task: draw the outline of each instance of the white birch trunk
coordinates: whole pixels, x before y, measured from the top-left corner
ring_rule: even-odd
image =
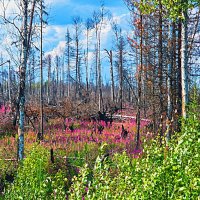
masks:
[[[187,11],[184,11],[183,14],[184,20],[182,21],[181,42],[181,76],[182,94],[182,114],[183,118],[186,118],[186,106],[188,102],[188,66],[187,68],[188,62],[188,29],[187,25],[188,21],[188,15]]]
[[[27,36],[27,27],[28,9],[28,2],[25,0],[22,1],[23,11],[23,21],[22,46],[21,67],[20,65],[20,76],[19,95],[19,118],[18,137],[18,160],[22,160],[24,156],[24,132],[25,114],[25,79],[27,64],[27,55],[28,51]]]

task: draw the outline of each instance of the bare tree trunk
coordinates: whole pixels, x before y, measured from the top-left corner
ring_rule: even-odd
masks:
[[[123,48],[121,44],[120,43],[119,56],[119,72],[120,78],[119,91],[120,95],[119,93],[120,101],[120,106],[122,111],[123,105]],[[122,39],[121,37],[119,42],[122,43]]]
[[[51,93],[51,55],[48,55],[47,59],[48,69],[48,78],[47,93],[47,99],[48,105],[50,103]]]
[[[43,113],[43,0],[40,0],[40,19],[41,17],[40,22],[40,73],[41,77],[40,78],[40,134],[41,134],[39,138],[37,139],[42,140],[43,140],[44,130]]]
[[[70,95],[70,56],[71,58],[70,51],[71,47],[70,44],[71,40],[69,31],[67,28],[66,40],[67,50],[66,54],[67,52],[67,97],[71,96]]]
[[[147,68],[143,70],[143,106],[144,118],[147,118],[148,106],[149,105],[148,94],[151,94],[148,91],[148,87],[149,73],[153,73],[149,71],[149,67],[151,62],[152,56],[151,57],[150,52],[146,52],[145,50],[145,55],[144,61],[145,59],[145,66]],[[149,41],[151,36],[150,35],[151,33],[149,29],[150,28],[146,28],[146,30],[144,34],[145,39],[144,44],[145,42],[145,49],[149,46]],[[146,18],[145,21],[144,27],[145,26],[149,26],[151,22],[151,19]]]
[[[56,95],[56,102],[59,94],[59,67],[60,61],[59,63],[60,60],[58,56],[56,56],[55,60],[56,58],[56,92],[55,97]]]
[[[62,87],[63,89],[62,84],[62,70],[63,66],[62,61],[60,61],[60,65],[59,76],[59,98],[62,98]],[[62,60],[62,57],[61,58]]]
[[[113,30],[116,38],[116,42],[118,58],[118,64],[117,62],[119,69],[119,97],[120,107],[122,111],[123,103],[123,76],[124,78],[123,73],[123,61],[124,47],[125,45],[124,40],[122,34],[121,28],[119,28],[117,24],[113,23]]]
[[[147,81],[147,70],[143,70],[143,76],[142,80],[143,90],[143,98],[142,96],[143,100],[143,113],[145,118],[147,118],[147,107],[146,105],[147,101],[146,96],[147,98],[146,92],[147,94],[147,83],[146,85]],[[148,65],[148,55],[145,55],[145,59],[144,57],[145,63],[146,68]],[[146,41],[146,38],[145,39]]]
[[[101,68],[101,33],[102,27],[104,20],[104,14],[105,16],[104,10],[104,6],[102,3],[101,10],[99,13],[95,12],[93,14],[94,24],[95,28],[96,44],[96,48],[97,52],[96,59],[98,77],[98,81],[99,97],[99,111],[103,110],[102,109],[103,103],[102,86]]]
[[[56,104],[56,100],[57,86],[56,79],[55,75],[56,77],[56,72],[54,68],[53,72],[52,85],[51,83],[52,87],[52,96],[53,104]]]
[[[171,82],[172,76],[173,58],[173,50],[174,46],[173,45],[173,41],[172,32],[174,31],[171,29],[175,27],[172,27],[171,22],[169,22],[169,34],[168,51],[169,57],[168,55],[169,61],[168,65],[167,82],[167,91],[168,89],[167,95],[168,99],[167,108],[167,118],[166,125],[167,129],[166,134],[166,143],[167,141],[167,144],[171,137],[171,128],[172,110],[172,93]]]
[[[98,86],[98,48],[96,43],[95,48],[95,102],[97,102],[97,98]]]
[[[8,70],[8,97],[9,103],[11,106],[12,101],[12,97],[11,94],[12,96],[11,91],[11,87],[12,89],[11,84],[11,71],[10,60],[8,60],[8,65],[9,63]]]
[[[88,93],[89,87],[89,72],[88,74],[89,68],[89,36],[90,30],[94,28],[94,20],[93,22],[92,18],[87,18],[86,22],[85,20],[86,34],[86,55],[85,60],[86,58],[85,62],[86,68],[86,90]]]
[[[67,97],[71,96],[70,95],[70,60],[68,60],[67,73]]]
[[[153,71],[153,75],[152,79],[153,77],[152,84],[153,89],[152,87],[153,99],[153,132],[155,136],[156,133],[156,93],[155,89],[156,85],[156,62],[155,60],[156,56],[156,52],[154,48],[154,60]],[[155,41],[155,34],[154,36],[154,43]]]
[[[187,25],[188,21],[188,15],[187,11],[182,12],[184,20],[182,22],[182,27],[181,36],[182,40],[181,53],[181,76],[182,94],[182,114],[183,118],[186,118],[187,114],[186,109],[186,105],[187,105],[189,100],[188,95],[188,66],[187,68],[188,62],[188,29]]]
[[[178,26],[178,60],[177,77],[177,81],[178,79],[177,86],[177,111],[179,116],[183,115],[182,114],[182,92],[181,75],[181,45],[182,47],[181,36],[182,26],[181,19],[179,19]],[[179,123],[178,121],[177,127],[177,131],[180,131],[181,125],[180,121]]]
[[[140,148],[139,147],[140,137],[140,127],[141,115],[140,117],[141,111],[141,100],[142,90],[141,92],[142,84],[141,86],[142,82],[141,79],[143,67],[143,26],[142,28],[143,20],[143,16],[140,12],[140,67],[138,69],[138,93],[137,110],[136,123],[137,127],[136,138],[136,149]]]
[[[113,65],[113,61],[112,50],[110,50],[110,69],[111,83],[111,97],[113,98],[111,98],[114,103],[115,101],[115,93],[114,78]]]
[[[75,41],[75,83],[76,81],[75,86],[75,98],[77,98],[77,94],[80,94],[80,90],[79,92],[80,86],[80,46],[79,42],[80,44],[80,40],[79,36],[80,38],[81,25],[81,21],[82,21],[80,17],[76,17],[73,19],[73,23],[75,31],[75,39],[74,37]]]
[[[65,87],[64,74],[64,56],[63,54],[62,61],[62,76],[61,74],[62,78],[61,85],[62,86],[62,90],[61,94],[62,98],[65,97]]]
[[[88,93],[89,88],[88,73],[88,68],[89,54],[89,30],[87,27],[87,33],[86,37],[87,41],[87,45],[86,49],[87,47],[86,52],[86,90]]]
[[[171,59],[172,70],[170,86],[171,88],[171,110],[172,108],[171,118],[173,118],[173,111],[175,111],[175,108],[177,95],[176,90],[177,92],[177,81],[178,83],[177,76],[177,54],[176,50],[177,48],[176,44],[177,46],[176,40],[177,42],[176,23],[174,22],[172,22],[172,33],[171,46],[172,44],[171,49],[171,54],[172,52]]]
[[[31,95],[35,95],[35,54],[33,54],[32,63],[32,81],[31,79],[32,83],[33,86]]]
[[[81,95],[81,90],[80,92],[81,86],[80,88],[81,82],[81,58],[79,55],[78,66],[78,89],[80,97]]]
[[[100,57],[101,50],[100,52],[101,44],[101,37],[100,32],[99,30],[98,39],[98,79],[99,95],[99,111],[102,111],[103,102],[102,89],[102,84],[101,69],[101,55]]]
[[[22,37],[23,35],[22,42],[22,53],[21,57],[20,74],[19,93],[19,117],[18,136],[18,160],[22,160],[24,156],[24,132],[25,114],[25,80],[26,76],[27,60],[28,47],[27,38],[27,31],[28,25],[27,27],[28,13],[28,1],[24,0],[22,1],[23,11],[23,30]]]
[[[111,84],[111,99],[114,103],[115,99],[115,95],[114,84],[114,80],[113,65],[113,59],[112,50],[109,51],[105,49],[105,50],[108,55],[109,60],[110,64],[110,70]]]
[[[75,98],[77,98],[78,88],[78,75],[79,61],[79,48],[78,50],[79,42],[77,38],[76,39],[76,62],[75,60],[76,64],[75,63],[76,68],[75,70],[76,70],[75,74],[76,72],[76,79],[75,77],[76,81],[76,85],[75,94]]]
[[[4,82],[5,78],[4,67],[2,64],[1,76],[2,75],[1,77],[2,81],[2,85],[1,92],[2,90],[2,95],[4,102],[5,102],[5,90],[4,85],[5,87],[5,80]],[[3,63],[3,57],[1,53],[1,63]],[[5,104],[5,103],[4,103],[4,104]]]
[[[31,77],[32,79],[31,74],[31,61],[29,61],[28,68],[28,80],[27,84],[28,86],[28,95],[29,99],[30,99],[32,92],[32,82]]]
[[[163,134],[163,122],[164,118],[163,113],[164,109],[163,100],[164,100],[163,95],[163,50],[163,45],[162,47],[163,42],[162,37],[163,37],[162,28],[162,5],[161,0],[159,0],[159,39],[158,44],[159,42],[158,51],[158,57],[159,79],[159,89],[160,95],[159,93],[160,107],[160,142],[161,142]]]

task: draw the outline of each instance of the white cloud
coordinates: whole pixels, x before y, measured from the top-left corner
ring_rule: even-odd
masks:
[[[44,42],[44,45],[49,52],[54,52],[61,53],[60,48],[61,46],[64,47],[64,42],[67,29],[68,28],[72,38],[74,34],[73,25],[71,24],[67,24],[69,25],[52,25],[47,27],[44,34],[44,38],[46,38]],[[101,49],[104,50],[105,48],[110,49],[113,47],[113,38],[114,40],[113,34],[112,27],[109,20],[105,20],[105,22],[102,28],[101,35]],[[122,23],[123,27],[122,30],[124,29],[128,30],[128,24],[127,20],[128,14],[124,14],[119,16],[114,16],[113,19],[116,22],[121,25]],[[95,39],[95,31],[94,29],[90,31],[90,34],[89,49],[94,49]],[[83,35],[80,42],[83,48],[86,48],[86,42],[87,44],[86,37],[86,31],[84,27],[84,25],[82,31]],[[126,34],[126,31],[124,31],[123,34]],[[92,59],[93,55],[89,57]],[[53,51],[52,49],[51,51],[52,47],[53,45]],[[93,54],[91,51],[91,55]]]
[[[0,1],[0,15],[3,16],[4,16],[5,13],[6,17],[16,16],[16,15],[20,13],[20,3],[18,2],[13,1],[15,0],[9,0],[11,1],[6,0],[8,1]]]
[[[57,56],[56,55],[60,56],[58,55],[62,55],[65,49],[65,41],[60,41],[56,47],[54,48],[53,49],[53,50],[46,52],[45,55],[49,55],[49,54],[53,57]]]
[[[68,26],[62,25],[49,25],[51,26],[46,26],[48,27],[44,29],[44,34],[47,38],[48,36],[53,38],[59,41],[62,37],[63,38],[66,32]]]
[[[60,41],[64,41],[65,39],[66,32],[67,30],[67,26],[56,25],[52,25],[50,26],[46,26],[48,27],[44,29],[44,33],[43,38],[44,38],[43,43],[44,41],[44,47],[45,51],[52,51],[52,48],[57,48],[55,47],[60,45]]]

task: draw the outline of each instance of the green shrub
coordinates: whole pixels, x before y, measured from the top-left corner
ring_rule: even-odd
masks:
[[[200,144],[200,130],[199,115],[190,112],[188,119],[184,121],[181,133],[176,133],[169,143],[169,149],[164,146],[160,147],[160,140],[156,139],[150,143],[144,142],[143,156],[141,158],[135,159],[128,157],[126,153],[120,154],[114,154],[114,156],[110,156],[103,161],[102,158],[105,152],[103,150],[106,145],[102,145],[100,153],[92,170],[86,165],[81,170],[79,175],[73,179],[73,183],[68,193],[69,199],[73,200],[86,199],[91,200],[99,199],[136,200],[140,199],[145,200],[153,199],[154,200],[168,200],[166,199],[180,200],[184,199],[189,200],[197,200],[199,197],[200,186],[199,169],[200,164],[199,160]]]
[[[50,156],[48,150],[41,146],[37,144],[32,150],[27,158],[25,158],[18,170],[13,184],[8,184],[5,193],[5,199],[11,200],[20,199],[25,199],[23,200],[30,199],[28,200],[35,199],[40,200],[47,199],[65,199],[65,181],[66,183],[65,175],[62,171],[58,171],[55,175],[48,174],[49,160]]]

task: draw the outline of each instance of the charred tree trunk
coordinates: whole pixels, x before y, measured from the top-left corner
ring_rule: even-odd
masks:
[[[178,26],[178,60],[177,77],[177,81],[178,79],[177,86],[177,111],[179,116],[183,115],[182,114],[182,95],[181,90],[182,92],[181,77],[181,45],[182,47],[181,40],[181,34],[182,28],[181,19],[179,19]],[[178,122],[177,127],[177,131],[180,131],[181,126],[180,122]]]
[[[162,22],[163,24],[162,15],[162,5],[161,0],[159,0],[159,39],[158,44],[158,61],[159,79],[159,89],[160,95],[159,93],[160,109],[160,140],[162,140],[163,134],[163,125],[164,115],[163,117],[164,108],[163,87],[163,37]]]
[[[172,83],[171,85],[172,79],[172,74],[173,60],[173,39],[174,39],[172,35],[173,32],[172,27],[173,29],[171,22],[169,22],[169,33],[168,50],[168,54],[169,61],[168,65],[167,82],[167,100],[167,118],[166,125],[167,129],[166,134],[166,143],[167,141],[167,144],[171,137],[171,129],[172,111]]]
[[[137,125],[136,140],[136,149],[138,149],[140,144],[140,129],[141,113],[141,103],[142,89],[141,91],[142,87],[142,79],[141,79],[143,67],[143,26],[142,28],[143,20],[143,16],[140,12],[140,64],[138,70],[138,92],[137,107],[136,124]]]
[[[122,111],[123,105],[123,48],[121,42],[122,44],[122,38],[120,38],[120,39],[119,43],[120,42],[119,57],[119,71],[120,79],[119,90],[120,106],[120,107]]]
[[[50,103],[51,93],[51,57],[49,54],[47,58],[48,70],[48,77],[47,92],[47,97],[48,105]]]
[[[89,87],[89,82],[88,75],[88,71],[89,63],[88,65],[89,57],[89,30],[87,27],[87,33],[86,38],[87,42],[85,43],[87,43],[86,56],[86,90],[88,93]]]
[[[40,33],[40,130],[41,136],[40,140],[43,140],[44,130],[44,123],[43,119],[44,115],[43,110],[43,0],[41,0],[40,3],[40,30],[41,28]]]
[[[70,36],[69,30],[67,28],[66,41],[66,49],[67,47],[66,51],[67,67],[67,97],[71,96],[70,95],[70,77],[71,75],[70,70],[70,66],[71,50],[71,46],[70,44],[72,40]]]

